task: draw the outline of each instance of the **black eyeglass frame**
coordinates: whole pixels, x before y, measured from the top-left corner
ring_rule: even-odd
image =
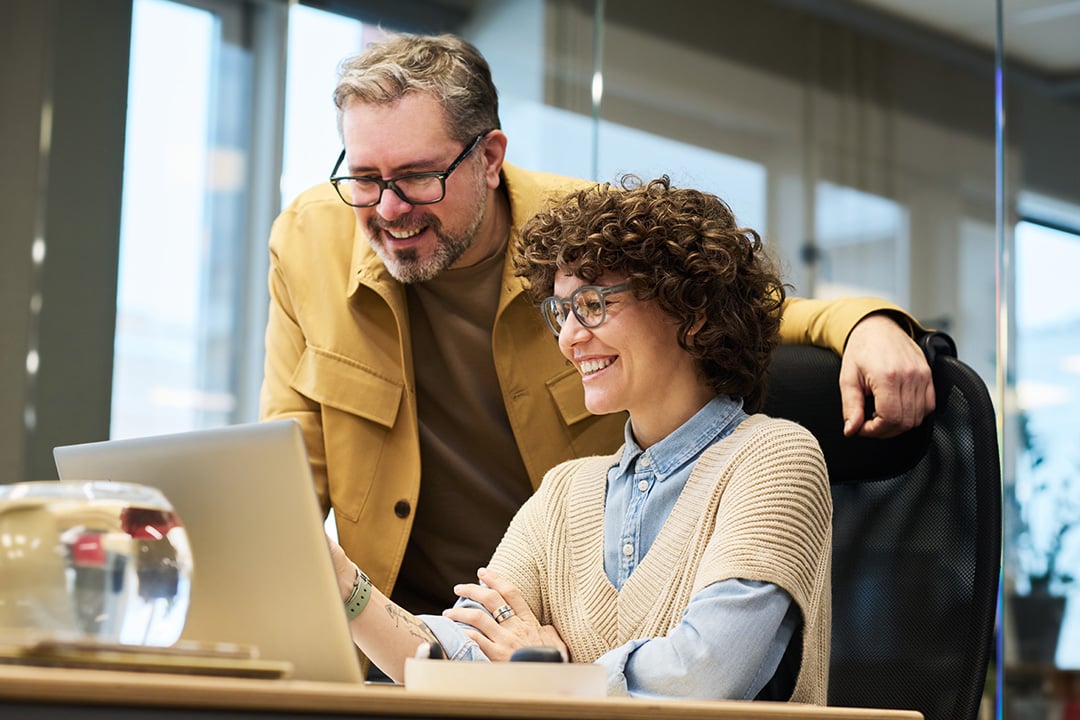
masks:
[[[446,170],[440,172],[436,171],[407,174],[388,179],[369,176],[340,176],[336,175],[347,153],[343,148],[332,171],[329,179],[342,201],[353,207],[362,208],[372,207],[378,205],[384,192],[389,188],[403,201],[411,205],[425,205],[438,203],[445,199],[446,191],[446,180],[492,130],[487,130],[475,136]],[[434,178],[439,180],[441,191],[438,199],[423,201],[415,201],[409,198],[397,184],[398,182],[416,178]],[[379,189],[378,195],[371,203],[358,204],[346,197],[346,193],[340,189],[339,184],[342,179],[375,183]]]
[[[594,329],[606,322],[606,298],[610,295],[630,290],[631,286],[629,281],[610,286],[602,286],[588,285],[577,288],[566,299],[551,295],[541,303],[541,312],[548,326],[557,338],[568,315],[563,314],[564,319],[562,325],[556,326],[554,318],[561,314],[557,311],[568,306],[581,325],[590,329]],[[598,321],[591,322],[582,317],[575,300],[581,293],[587,291],[597,292],[600,303],[600,317]]]

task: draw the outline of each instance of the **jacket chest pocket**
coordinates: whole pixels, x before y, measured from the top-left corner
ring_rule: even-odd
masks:
[[[602,415],[592,415],[585,405],[584,392],[578,371],[571,367],[548,380],[546,386],[559,415],[570,451],[562,457],[555,458],[556,462],[573,457],[583,457],[589,455],[608,454],[619,448],[623,441],[623,430],[627,416],[625,412]]]
[[[569,427],[592,417],[585,405],[584,394],[579,373],[575,368],[570,367],[548,380],[546,384],[549,392],[558,410],[563,423]]]
[[[382,461],[390,433],[397,419],[404,393],[404,384],[390,379],[355,361],[321,350],[308,347],[293,375],[291,385],[298,392],[320,404],[328,474],[329,494],[335,512],[355,522],[367,500]]]

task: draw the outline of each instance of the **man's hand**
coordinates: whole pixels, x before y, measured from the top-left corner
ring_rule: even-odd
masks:
[[[892,437],[919,425],[936,406],[931,371],[922,350],[895,321],[883,314],[872,314],[860,321],[850,333],[842,359],[840,375],[840,387],[845,424],[844,436],[858,435],[882,438]],[[874,412],[871,418],[865,418],[866,401],[870,395],[874,401]]]

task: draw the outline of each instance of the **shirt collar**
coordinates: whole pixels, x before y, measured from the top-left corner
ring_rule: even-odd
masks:
[[[649,458],[652,468],[660,481],[699,455],[708,447],[731,432],[746,416],[741,400],[722,395],[714,398],[679,428],[645,451],[637,443],[632,434],[630,419],[624,426],[624,447],[618,468],[621,474],[628,473],[632,464],[643,454]]]

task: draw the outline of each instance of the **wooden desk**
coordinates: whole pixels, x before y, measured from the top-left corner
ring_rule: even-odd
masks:
[[[0,666],[0,717],[24,720],[94,719],[127,720],[150,718],[157,720],[251,720],[264,717],[279,720],[322,719],[337,717],[437,719],[480,718],[495,720],[668,720],[698,719],[723,720],[923,720],[919,712],[817,707],[779,703],[650,701],[631,699],[518,698],[490,700],[421,694],[392,686],[358,686],[285,680],[244,679],[107,671]]]

